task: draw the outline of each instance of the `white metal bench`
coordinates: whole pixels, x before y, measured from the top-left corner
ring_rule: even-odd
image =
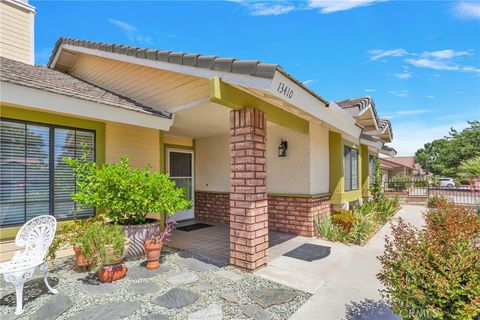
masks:
[[[19,247],[23,247],[24,251],[17,251],[12,259],[8,262],[0,263],[0,274],[3,274],[5,281],[13,284],[15,288],[16,298],[16,309],[15,314],[20,315],[23,311],[23,287],[25,282],[32,277],[35,269],[38,266],[44,275],[44,281],[49,291],[54,294],[58,292],[50,286],[47,279],[48,267],[45,258],[48,249],[54,238],[57,224],[56,220],[53,216],[43,215],[32,219],[22,226],[15,238],[15,244]]]

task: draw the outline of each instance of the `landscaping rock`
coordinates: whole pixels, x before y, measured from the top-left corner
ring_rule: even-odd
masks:
[[[188,316],[188,320],[221,320],[223,319],[223,315],[222,306],[217,304],[212,304],[206,308],[193,313],[189,315]]]
[[[225,292],[220,295],[221,298],[228,302],[233,303],[237,303],[239,302],[239,298],[232,292]]]
[[[216,289],[217,289],[217,287],[211,284],[205,283],[201,283],[194,286],[193,289],[200,292],[210,291]]]
[[[142,295],[155,293],[159,291],[159,287],[154,283],[150,282],[140,282],[138,283],[133,283],[128,286],[128,290],[136,294]]]
[[[91,296],[96,296],[108,294],[112,293],[118,290],[119,290],[119,288],[116,284],[110,283],[101,283],[99,284],[81,284],[80,287],[81,291],[85,293],[86,295]]]
[[[162,295],[154,299],[154,303],[166,308],[181,308],[185,306],[193,303],[199,298],[199,294],[180,288],[176,287],[176,288],[171,289]]]
[[[177,272],[168,276],[167,275],[166,281],[173,285],[181,285],[190,283],[194,282],[198,280],[198,276],[194,273],[189,271],[185,271],[184,270]]]
[[[151,313],[153,314],[149,314],[142,317],[141,320],[168,320],[170,319],[166,316],[162,314],[155,314]]]
[[[242,275],[236,272],[231,271],[227,270],[221,270],[216,273],[216,274],[233,282],[237,282],[241,280],[243,277]]]
[[[68,320],[91,320],[118,319],[122,319],[130,316],[139,308],[140,304],[139,302],[124,301],[120,302],[110,302],[85,311],[75,315]]]
[[[73,303],[69,296],[63,293],[59,293],[49,298],[32,316],[31,319],[34,320],[54,320],[56,319],[73,305]]]
[[[256,303],[260,305],[264,308],[266,308],[272,305],[287,303],[291,301],[295,298],[297,294],[295,291],[288,289],[258,289],[250,292],[249,295],[252,300]]]
[[[246,305],[241,307],[242,312],[249,317],[255,320],[270,320],[271,318],[269,314],[263,309],[262,308],[252,304],[248,305]]]
[[[208,271],[213,269],[217,269],[217,267],[211,264],[209,264],[194,258],[188,258],[176,257],[171,261],[180,266],[187,268],[193,271],[198,272]]]
[[[159,269],[150,270],[144,267],[141,267],[129,268],[126,277],[128,279],[146,279],[154,277],[158,275],[169,271],[170,269],[171,268],[162,264]]]

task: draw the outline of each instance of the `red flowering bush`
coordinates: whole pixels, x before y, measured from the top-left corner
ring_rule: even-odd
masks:
[[[386,238],[386,248],[383,256],[379,257],[382,265],[382,270],[377,276],[384,285],[383,295],[394,311],[404,319],[473,319],[480,315],[480,216],[472,210],[457,207],[447,204],[425,212],[426,226],[418,230],[400,219],[399,223],[393,227],[393,239]]]

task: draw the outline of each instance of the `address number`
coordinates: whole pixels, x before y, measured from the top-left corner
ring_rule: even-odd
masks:
[[[294,93],[293,91],[294,90],[290,88],[282,82],[280,82],[278,87],[276,91],[282,94],[286,97],[290,99],[292,98]]]

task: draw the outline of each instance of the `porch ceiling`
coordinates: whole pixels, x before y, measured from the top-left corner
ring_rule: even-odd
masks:
[[[194,138],[199,138],[229,133],[229,113],[231,109],[225,107],[212,102],[207,102],[198,106],[176,112],[174,118],[173,125],[169,131],[170,134]]]

